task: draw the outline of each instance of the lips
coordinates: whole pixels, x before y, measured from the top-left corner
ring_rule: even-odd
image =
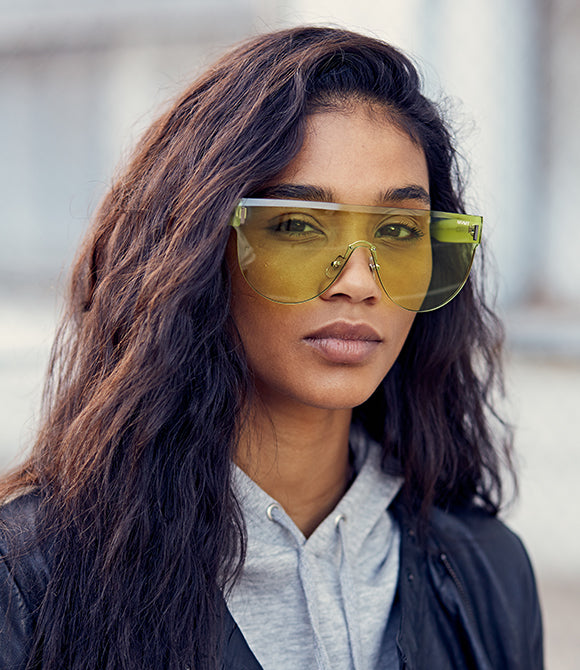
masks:
[[[372,356],[382,341],[381,337],[374,328],[367,324],[355,324],[341,321],[326,325],[303,338],[304,342],[326,360],[330,362],[344,365],[362,363]]]

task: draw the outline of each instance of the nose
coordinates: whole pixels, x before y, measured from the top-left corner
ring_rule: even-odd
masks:
[[[343,296],[354,302],[361,302],[369,300],[374,301],[380,300],[382,296],[382,290],[379,284],[374,267],[374,259],[369,249],[361,246],[353,250],[341,272],[332,285],[320,296],[324,299],[332,299]]]

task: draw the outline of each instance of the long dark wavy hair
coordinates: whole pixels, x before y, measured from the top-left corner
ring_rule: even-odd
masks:
[[[244,553],[244,524],[231,488],[231,467],[239,421],[253,382],[231,319],[229,274],[224,260],[230,215],[239,197],[258,193],[301,149],[308,113],[340,108],[354,99],[373,103],[425,150],[433,210],[463,211],[461,176],[452,137],[436,105],[422,95],[419,75],[407,56],[379,40],[342,30],[317,27],[300,27],[253,38],[228,53],[195,82],[146,132],[130,161],[105,196],[73,267],[67,311],[53,349],[40,431],[29,460],[2,482],[2,498],[33,488],[39,493],[38,529],[51,543],[51,580],[40,609],[29,669],[128,670],[170,668],[218,669],[224,606],[222,595],[238,574]],[[510,433],[493,410],[494,389],[499,388],[501,333],[474,276],[459,295],[441,310],[418,315],[399,358],[375,394],[354,414],[384,446],[385,462],[395,463],[405,477],[405,505],[426,519],[432,505],[458,509],[476,503],[496,514],[502,497],[500,473],[510,454]]]

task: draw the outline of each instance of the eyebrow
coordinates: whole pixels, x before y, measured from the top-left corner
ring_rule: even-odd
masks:
[[[292,199],[308,201],[333,202],[333,196],[332,192],[320,187],[309,185],[303,185],[287,183],[283,183],[267,187],[254,194],[254,197],[273,199]]]
[[[418,201],[430,207],[431,201],[429,194],[422,186],[416,185],[411,185],[403,187],[395,188],[386,190],[382,195],[382,198],[385,203],[398,203],[410,200]]]
[[[308,201],[333,202],[335,201],[332,191],[318,186],[285,183],[266,187],[251,195],[255,197],[273,199],[292,199]],[[431,201],[429,194],[421,185],[409,185],[404,187],[390,188],[380,194],[379,202],[386,205],[399,204],[406,201],[418,201],[430,208]]]

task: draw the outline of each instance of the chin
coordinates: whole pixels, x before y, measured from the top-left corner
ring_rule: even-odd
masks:
[[[331,388],[327,388],[320,392],[309,394],[302,393],[302,397],[295,397],[303,404],[309,406],[327,410],[341,410],[352,409],[366,402],[376,390],[379,384],[364,389],[356,388],[356,385],[340,384]]]
[[[277,407],[286,411],[292,406],[299,412],[308,408],[324,410],[348,410],[365,403],[384,380],[384,375],[377,375],[379,365],[360,367],[346,366],[320,367],[310,368],[304,365],[298,374],[296,367],[255,378],[256,389],[263,402],[272,408]]]

